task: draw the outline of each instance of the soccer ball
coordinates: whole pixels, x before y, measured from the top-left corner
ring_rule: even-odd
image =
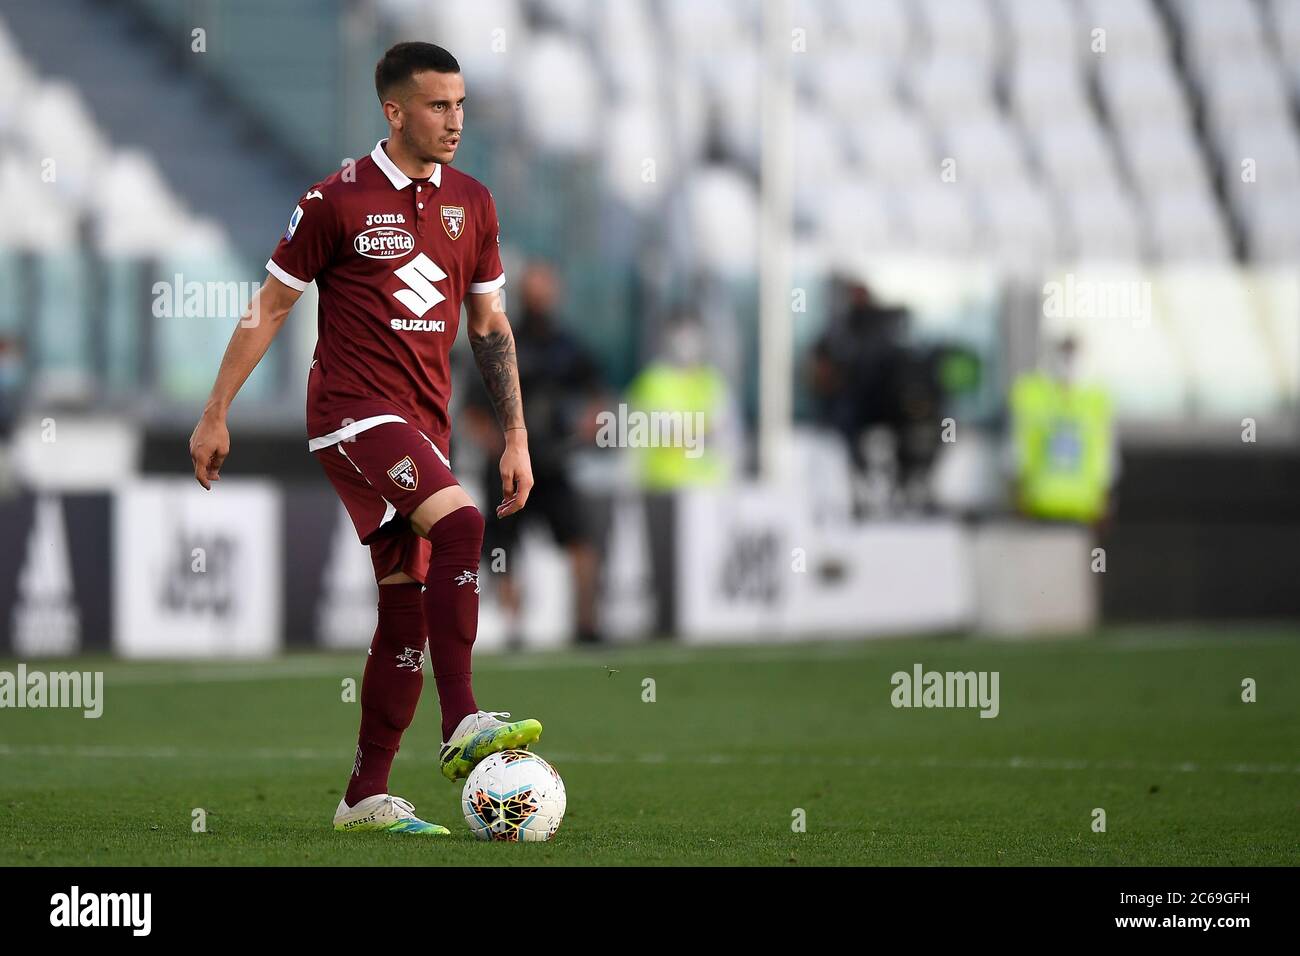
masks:
[[[525,750],[508,750],[489,756],[477,765],[466,780],[462,796],[462,809],[466,820],[475,836],[483,840],[539,842],[551,839],[559,828],[565,812],[567,802],[565,786],[558,773],[542,758]]]

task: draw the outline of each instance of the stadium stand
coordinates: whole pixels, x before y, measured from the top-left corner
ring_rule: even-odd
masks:
[[[701,276],[754,286],[762,125],[760,87],[761,4],[751,0],[594,3],[587,0],[368,0],[346,16],[306,17],[302,0],[275,6],[232,0],[216,15],[200,4],[139,0],[127,15],[72,0],[54,0],[13,14],[0,32],[0,78],[20,94],[0,105],[0,195],[13,214],[0,223],[0,245],[40,254],[56,273],[89,250],[116,260],[183,256],[218,262],[233,251],[250,261],[268,245],[298,187],[363,148],[379,125],[366,91],[374,51],[398,36],[435,36],[458,54],[469,79],[477,142],[466,157],[497,189],[512,253],[545,251],[557,228],[593,245],[592,261],[569,268],[568,285],[606,304],[618,333],[598,344],[615,380],[626,380],[648,345],[633,319],[659,312]],[[1300,4],[1287,0],[799,0],[789,5],[796,82],[795,215],[800,262],[814,284],[845,265],[894,275],[897,260],[918,264],[898,291],[924,300],[928,262],[985,270],[1006,284],[1121,271],[1150,289],[1151,312],[1137,337],[1104,322],[1074,322],[1089,363],[1119,397],[1121,413],[1137,419],[1234,415],[1247,406],[1295,414],[1297,396],[1296,316],[1287,274],[1300,254],[1300,138]],[[99,91],[89,77],[142,72],[107,40],[171,48],[145,78],[175,126],[152,134],[131,102],[145,87]],[[53,72],[59,23],[87,12],[153,29],[104,30],[103,48]],[[206,23],[212,44],[204,57],[177,54],[193,23]],[[218,89],[234,115],[205,130],[204,89]],[[30,163],[60,156],[56,188],[32,189]],[[266,137],[259,151],[219,144],[243,121]],[[76,308],[49,304],[59,322],[80,322]],[[75,303],[76,291],[51,280],[56,302]],[[647,277],[641,263],[651,260],[676,279]],[[917,327],[947,322],[941,315],[920,315]],[[15,292],[0,306],[13,324]],[[549,203],[511,201],[541,193]]]

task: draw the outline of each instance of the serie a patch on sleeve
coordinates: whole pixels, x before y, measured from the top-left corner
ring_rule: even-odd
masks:
[[[284,238],[286,241],[291,240],[303,215],[303,210],[301,205],[297,205],[290,218]]]

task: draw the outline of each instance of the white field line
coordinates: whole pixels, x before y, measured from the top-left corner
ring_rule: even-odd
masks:
[[[887,649],[871,641],[831,644],[730,647],[719,645],[674,648],[640,655],[635,645],[611,649],[609,656],[555,656],[547,653],[513,655],[483,654],[476,659],[476,669],[485,672],[498,671],[590,670],[600,674],[636,667],[669,666],[696,663],[703,658],[734,664],[795,661],[811,663],[873,658],[887,651],[892,657],[902,650],[902,642],[890,639]],[[293,657],[265,660],[167,664],[141,662],[136,669],[116,661],[103,666],[106,683],[116,687],[179,684],[196,684],[326,678],[358,677],[365,664],[364,650],[357,650],[355,657]],[[1211,638],[1141,638],[1069,644],[1072,650],[1121,653],[1158,651],[1217,646],[1220,642]],[[935,644],[921,640],[916,646],[916,657],[944,656],[952,652],[988,651],[999,657],[1022,650],[1032,652],[1057,646],[1052,642],[989,641]],[[1230,646],[1286,644],[1286,640],[1241,638],[1230,641]],[[64,668],[85,669],[74,660],[64,664]],[[59,669],[55,662],[45,662],[46,669]]]
[[[133,686],[238,682],[326,678],[359,677],[367,658],[362,650],[354,657],[318,658],[308,657],[236,662],[220,661],[209,664],[161,665],[145,663],[135,672],[116,661],[104,666],[105,682],[111,686]],[[514,656],[481,655],[475,659],[475,672],[508,671],[588,670],[600,675],[636,667],[672,666],[699,662],[712,648],[683,648],[644,656],[614,652],[608,659],[526,654]],[[728,663],[757,663],[795,660],[812,662],[864,658],[869,657],[858,646],[795,649],[791,648],[749,648],[726,653],[719,658]],[[86,665],[79,667],[71,661],[73,669],[85,669]],[[58,669],[51,662],[46,669]]]
[[[746,755],[726,754],[705,754],[674,756],[663,753],[617,754],[566,753],[548,751],[547,759],[554,763],[602,764],[777,765],[792,767],[822,766],[990,770],[1087,771],[1129,771],[1175,773],[1300,774],[1300,764],[1278,763],[1248,763],[1204,764],[1191,761],[1155,765],[1138,761],[1024,757],[958,759],[933,756],[901,757],[826,757],[773,754]],[[20,746],[0,744],[0,757],[46,757],[104,759],[252,760],[286,760],[347,762],[353,759],[352,751],[303,748],[256,748],[239,751],[216,752],[174,747],[145,747],[36,745]],[[433,754],[408,754],[411,759],[433,761]]]

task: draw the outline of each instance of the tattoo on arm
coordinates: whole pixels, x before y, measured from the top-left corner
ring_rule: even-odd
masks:
[[[475,359],[490,397],[500,426],[504,429],[523,426],[524,422],[513,336],[510,332],[493,331],[481,336],[470,336],[470,342]]]

